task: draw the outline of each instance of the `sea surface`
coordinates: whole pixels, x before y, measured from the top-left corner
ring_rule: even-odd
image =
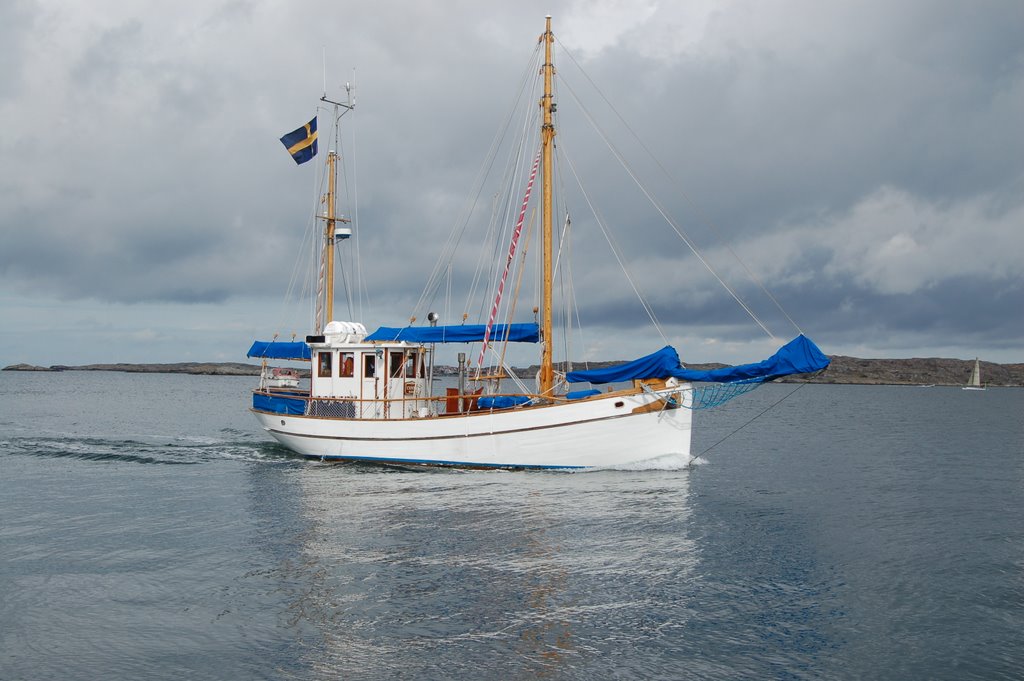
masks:
[[[695,418],[694,464],[673,456],[635,470],[580,472],[475,472],[394,469],[300,461],[266,439],[246,410],[252,378],[77,372],[0,374],[0,679],[815,679],[1024,679],[1024,390],[772,384]]]

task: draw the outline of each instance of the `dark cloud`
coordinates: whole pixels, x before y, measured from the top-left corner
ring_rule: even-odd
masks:
[[[890,348],[984,344],[1010,354],[1024,333],[1012,312],[1021,301],[1024,200],[1024,138],[1017,131],[1024,112],[1024,12],[1018,2],[813,3],[797,1],[781,5],[730,3],[596,7],[580,2],[558,7],[560,147],[572,159],[634,279],[626,280],[565,164],[560,167],[573,220],[572,263],[581,318],[611,332],[649,323],[631,288],[640,288],[671,335],[699,332],[735,342],[762,334],[697,260],[604,147],[605,135],[705,257],[779,336],[788,336],[790,324],[729,253],[731,247],[801,325],[826,346]],[[367,291],[380,323],[424,313],[415,304],[450,232],[461,223],[484,155],[507,112],[549,8],[535,1],[498,10],[464,0],[438,8],[410,3],[393,12],[357,3],[308,3],[301,14],[318,19],[296,38],[294,6],[236,1],[127,8],[101,2],[77,9],[9,1],[0,10],[0,129],[0,276],[6,290],[49,299],[119,305],[235,305],[263,299],[277,306],[285,290],[302,291],[292,276],[317,193],[313,164],[295,168],[276,139],[312,115],[324,85],[320,59],[326,46],[329,93],[339,97],[341,82],[354,81],[358,112],[345,118],[346,186],[359,194],[346,193],[342,211],[357,218]],[[471,282],[496,186],[481,190],[451,283],[455,291]],[[435,293],[424,305],[477,315],[490,301]],[[630,124],[627,129],[592,86],[591,77]],[[634,134],[658,156],[654,162],[635,141]],[[329,114],[321,109],[324,140]]]

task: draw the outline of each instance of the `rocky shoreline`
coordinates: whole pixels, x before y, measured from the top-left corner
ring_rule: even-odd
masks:
[[[936,358],[886,359],[866,359],[842,356],[831,356],[832,364],[824,373],[809,378],[800,376],[780,380],[784,382],[808,381],[812,383],[835,384],[892,385],[940,385],[959,386],[966,382],[973,366],[973,360]],[[163,364],[131,364],[125,363],[105,364],[36,366],[27,364],[17,364],[4,367],[2,371],[48,372],[75,371],[112,371],[136,373],[171,373],[201,375],[256,376],[260,375],[260,366],[246,363],[207,363],[188,362]],[[1024,387],[1024,364],[1000,364],[981,361],[982,379],[986,386]],[[437,376],[457,375],[455,367],[439,366],[434,368]],[[537,366],[514,370],[519,376],[528,378],[536,375]],[[689,366],[696,369],[708,369],[724,366],[719,364],[694,364]],[[618,362],[589,363],[590,368],[613,365]]]
[[[239,363],[204,363],[188,362],[186,363],[151,364],[139,364],[119,363],[111,364],[65,365],[54,365],[46,367],[26,364],[17,364],[4,367],[2,371],[46,372],[81,371],[109,371],[135,373],[178,373],[200,375],[258,376],[262,368],[258,365]]]

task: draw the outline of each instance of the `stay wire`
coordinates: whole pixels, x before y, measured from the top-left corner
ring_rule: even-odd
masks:
[[[589,76],[565,45],[559,41],[559,45],[583,76],[591,85],[641,147],[676,187],[678,192],[694,211],[700,221],[722,237],[722,231],[717,224],[704,214],[694,200],[680,187],[680,183],[675,178],[666,168],[628,123],[612,102]],[[750,278],[794,327],[800,334],[804,333],[800,327],[760,279],[750,269],[745,262],[727,243],[723,242],[726,249],[739,264]]]
[[[443,245],[437,261],[425,285],[413,310],[416,315],[434,299],[438,291],[443,275],[453,261],[481,194],[486,180],[490,173],[500,146],[519,107],[519,102],[530,81],[530,75],[534,70],[539,58],[540,51],[538,46],[533,52],[523,73],[520,85],[506,119],[498,128],[492,141],[491,146],[474,180],[475,192]]]
[[[630,178],[655,209],[688,247],[695,256],[707,270],[747,313],[751,318],[771,339],[776,340],[776,337],[733,288],[728,285],[711,265],[692,241],[668,214],[666,210],[640,181],[630,165],[622,154],[598,124],[582,101],[571,87],[566,82],[566,87],[580,108],[583,114]]]
[[[808,384],[808,381],[803,381],[795,388],[784,396],[738,427],[704,450],[694,458],[702,457],[716,447],[743,429],[790,397],[796,392]]]
[[[652,324],[666,344],[670,344],[654,311],[634,280],[625,262],[625,257],[596,207],[591,200],[576,170],[575,165],[564,151],[565,144],[563,139],[563,143],[559,148],[564,159],[580,190],[582,195],[622,271],[634,293],[647,314]]]

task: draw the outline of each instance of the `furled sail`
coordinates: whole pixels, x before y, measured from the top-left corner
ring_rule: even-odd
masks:
[[[827,367],[831,361],[812,341],[801,334],[781,348],[768,359],[756,363],[732,366],[705,371],[682,368],[676,349],[669,345],[656,352],[633,361],[602,369],[568,372],[565,380],[575,383],[586,382],[598,384],[644,379],[674,377],[678,379],[699,382],[729,383],[736,382],[763,382],[784,376],[818,371]]]

